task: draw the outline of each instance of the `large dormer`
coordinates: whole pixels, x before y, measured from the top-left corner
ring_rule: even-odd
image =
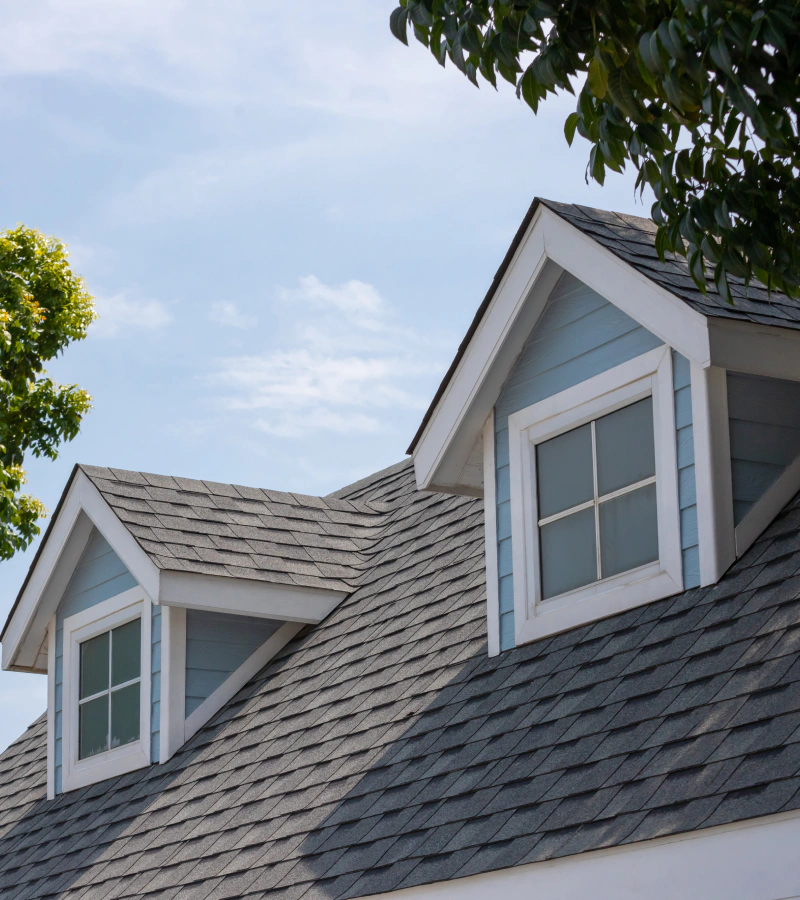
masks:
[[[323,620],[357,584],[366,549],[384,518],[376,505],[80,465],[74,470],[2,633],[3,669],[48,674],[48,793],[50,797],[168,759],[305,626]]]
[[[790,299],[755,286],[734,285],[735,305],[727,305],[710,286],[705,296],[696,288],[682,259],[659,260],[655,248],[655,226],[649,220],[538,200],[530,208],[412,444],[417,481],[421,489],[485,497],[489,647],[493,653],[695,587],[713,584],[756,539],[800,487],[800,307]]]

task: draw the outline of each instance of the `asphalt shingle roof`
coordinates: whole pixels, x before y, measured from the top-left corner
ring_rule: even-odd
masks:
[[[47,801],[45,797],[45,720],[40,719],[0,757],[0,896],[9,900],[142,898],[180,900],[351,898],[800,808],[800,499],[796,498],[715,587],[696,589],[488,658],[486,640],[482,502],[416,491],[411,463],[403,463],[330,498],[387,506],[386,521],[355,591],[321,624],[302,633],[169,762]]]
[[[369,549],[386,523],[386,511],[382,504],[312,496],[145,473],[83,465],[79,466],[158,568],[284,583],[350,592],[358,583]]]
[[[770,292],[756,281],[746,288],[742,280],[732,276],[728,278],[734,304],[729,304],[721,298],[711,278],[707,277],[707,291],[705,295],[695,286],[685,259],[670,253],[663,262],[659,259],[655,246],[656,225],[651,219],[578,205],[535,198],[516,233],[501,264],[424,416],[407,452],[412,453],[466,351],[539,207],[544,206],[607,249],[652,281],[679,298],[702,315],[796,329],[800,328],[800,303],[777,291]]]

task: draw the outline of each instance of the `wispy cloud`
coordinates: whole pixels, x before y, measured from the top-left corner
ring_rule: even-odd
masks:
[[[211,304],[208,314],[208,319],[212,322],[226,327],[243,330],[251,327],[256,324],[256,319],[243,313],[235,303],[227,301],[219,301]]]
[[[99,320],[91,327],[90,334],[96,337],[109,338],[120,336],[136,330],[154,331],[163,328],[171,322],[172,318],[166,307],[155,299],[131,299],[124,292],[105,297],[101,296],[96,298],[96,306]]]
[[[280,303],[296,315],[285,347],[262,354],[220,358],[212,383],[229,389],[222,403],[230,411],[263,411],[253,423],[259,430],[280,437],[296,437],[315,431],[376,433],[392,429],[392,410],[424,410],[428,400],[431,381],[443,371],[445,360],[443,350],[450,344],[397,324],[394,311],[373,285],[355,279],[340,285],[329,285],[312,275],[300,279],[297,288],[280,292]]]

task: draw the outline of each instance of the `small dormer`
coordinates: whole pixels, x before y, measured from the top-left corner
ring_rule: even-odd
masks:
[[[320,622],[353,588],[360,573],[361,551],[382,519],[381,511],[367,504],[94,467],[75,468],[2,633],[3,669],[48,675],[48,793],[50,797],[154,764],[166,762],[305,626]]]
[[[489,648],[494,653],[696,587],[712,585],[751,544],[800,488],[800,310],[790,299],[753,286],[736,285],[733,308],[710,288],[706,296],[697,290],[682,259],[659,261],[655,248],[655,227],[650,220],[536,200],[529,211],[411,446],[420,489],[483,496],[485,504]]]

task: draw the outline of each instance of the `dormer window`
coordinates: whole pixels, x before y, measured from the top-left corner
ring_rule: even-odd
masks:
[[[71,790],[151,764],[150,728],[151,705],[151,631],[152,605],[140,588],[133,588],[66,618],[63,622],[63,693],[61,719],[62,743],[63,790]]]
[[[657,502],[652,397],[648,397],[537,445],[535,451],[542,590],[543,601],[568,592],[638,568],[658,560]]]
[[[515,618],[518,643],[570,628],[682,590],[681,551],[671,353],[662,346],[509,416],[509,437]]]
[[[139,740],[140,734],[141,678],[141,616],[80,643],[79,754],[81,760]]]

